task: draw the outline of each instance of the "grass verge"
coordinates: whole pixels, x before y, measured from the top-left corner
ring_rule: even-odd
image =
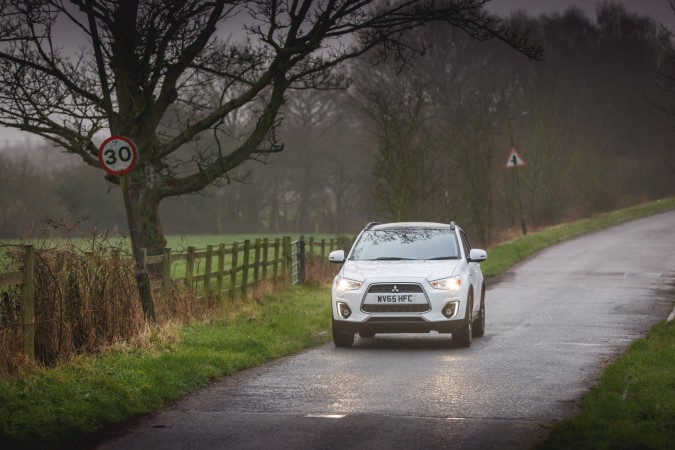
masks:
[[[634,342],[621,357],[604,371],[596,388],[583,399],[581,413],[556,425],[551,438],[540,448],[545,450],[563,449],[672,449],[675,443],[675,321],[661,323],[652,328],[644,339]]]
[[[328,340],[312,337],[329,327],[328,286],[301,286],[268,295],[259,302],[240,303],[238,309],[230,309],[207,323],[197,323],[182,327],[165,327],[160,334],[152,334],[144,347],[110,349],[96,356],[82,356],[49,369],[42,368],[15,380],[0,380],[0,448],[74,448],[85,438],[111,424],[121,422],[143,412],[153,411],[212,380]],[[498,275],[519,261],[548,246],[584,233],[675,208],[675,199],[667,199],[547,229],[489,248],[490,258],[483,268],[487,276]],[[629,398],[644,396],[637,387],[651,383],[663,396],[654,400],[647,396],[638,417],[660,417],[641,434],[647,436],[653,429],[666,432],[665,438],[672,438],[674,383],[668,372],[656,379],[651,379],[651,370],[621,373],[615,376],[625,383],[620,394]],[[671,325],[663,327],[663,336],[657,346],[670,356],[650,356],[667,368],[673,368],[674,335]],[[604,426],[596,415],[581,421],[583,429],[572,430],[573,435]],[[639,342],[634,345],[638,362],[652,353]],[[551,448],[573,448],[561,433]],[[651,334],[662,335],[657,327]],[[629,447],[638,448],[648,440]],[[603,414],[604,405],[597,410]]]
[[[330,312],[324,288],[306,286],[291,288],[268,296],[260,302],[251,301],[209,323],[197,323],[173,330],[169,329],[154,337],[146,348],[113,349],[97,356],[82,356],[49,369],[42,369],[19,380],[4,380],[0,382],[0,443],[2,448],[74,448],[85,437],[102,429],[107,425],[120,422],[140,413],[156,410],[182,395],[215,379],[325,341],[327,337],[317,338],[313,336],[327,328]]]

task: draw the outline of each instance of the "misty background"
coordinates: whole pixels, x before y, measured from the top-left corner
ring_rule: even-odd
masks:
[[[405,68],[395,61],[373,65],[368,55],[343,67],[353,82],[346,91],[295,90],[289,93],[278,135],[286,149],[262,162],[249,161],[223,185],[210,187],[205,193],[163,201],[160,210],[163,229],[168,234],[209,234],[253,232],[356,233],[368,221],[422,220],[460,223],[480,245],[488,244],[520,230],[514,170],[505,168],[512,144],[528,165],[517,170],[527,224],[535,228],[675,194],[674,111],[675,107],[673,50],[667,30],[650,17],[632,13],[617,3],[602,3],[593,17],[579,8],[537,17],[520,12],[505,20],[516,29],[532,28],[545,53],[541,62],[533,62],[498,41],[479,43],[460,31],[442,26],[428,26],[409,33],[411,44],[433,42]],[[126,232],[127,224],[120,189],[104,180],[104,172],[83,164],[78,156],[61,152],[50,144],[29,140],[0,143],[0,238],[48,235],[68,231],[85,235],[106,230]],[[190,145],[209,145],[198,141]]]

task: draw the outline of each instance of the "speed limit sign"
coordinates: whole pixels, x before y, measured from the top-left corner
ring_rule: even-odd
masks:
[[[127,173],[132,170],[137,160],[138,154],[137,148],[131,139],[123,136],[112,136],[103,142],[99,148],[98,156],[101,166],[110,174],[119,176]]]

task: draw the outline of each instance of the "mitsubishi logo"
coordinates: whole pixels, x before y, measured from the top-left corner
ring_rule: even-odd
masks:
[[[399,292],[399,290],[395,284],[391,291],[392,292]]]

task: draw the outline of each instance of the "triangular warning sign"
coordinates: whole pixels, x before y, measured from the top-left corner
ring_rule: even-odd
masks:
[[[512,148],[508,159],[505,166],[507,168],[515,167],[524,166],[526,165],[524,161],[518,154],[515,149],[516,148]]]

